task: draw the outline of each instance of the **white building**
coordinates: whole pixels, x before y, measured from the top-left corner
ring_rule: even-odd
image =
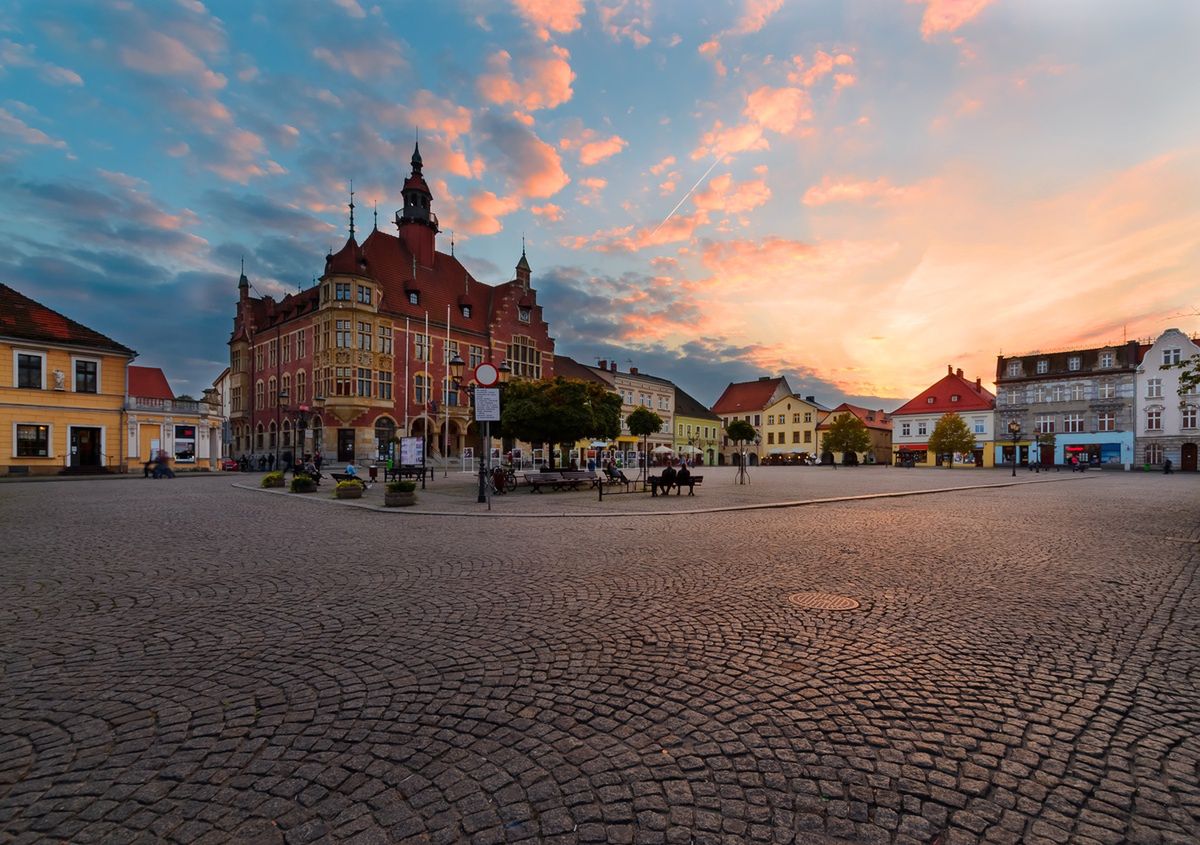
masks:
[[[1179,329],[1167,329],[1146,351],[1136,373],[1137,415],[1135,450],[1137,461],[1144,465],[1159,466],[1168,458],[1180,470],[1193,471],[1197,470],[1197,448],[1200,438],[1198,419],[1200,412],[1200,396],[1195,391],[1183,395],[1179,393],[1181,369],[1172,365],[1187,361],[1200,353],[1200,346]]]

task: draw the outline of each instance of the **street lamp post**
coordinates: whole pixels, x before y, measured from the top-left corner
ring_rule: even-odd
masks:
[[[477,503],[487,503],[487,477],[489,468],[490,448],[490,423],[485,421],[480,431],[481,445]],[[464,385],[463,380],[465,368],[465,363],[457,353],[448,365],[455,390],[461,390],[467,394],[469,406],[475,409],[475,393],[477,385],[473,383]],[[503,361],[496,369],[499,383],[498,388],[503,392],[512,369]]]
[[[289,398],[289,393],[287,389],[283,388],[278,393],[276,399],[276,426],[274,440],[275,451],[274,452],[274,467],[281,470],[281,458],[280,451],[282,430],[281,429],[281,414],[282,408]]]
[[[1013,458],[1012,475],[1015,479],[1018,460],[1018,444],[1021,434],[1021,423],[1017,420],[1013,420],[1008,423],[1008,431],[1013,443]]]
[[[297,416],[297,441],[294,448],[298,456],[298,460],[294,455],[293,464],[294,469],[303,466],[305,455],[305,442],[309,419],[318,414],[320,410],[315,410],[306,404],[302,403],[297,406],[296,412]],[[324,403],[324,396],[318,393],[313,398],[314,404],[319,406]]]

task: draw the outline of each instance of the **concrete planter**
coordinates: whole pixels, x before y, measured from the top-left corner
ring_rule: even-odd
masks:
[[[415,493],[411,492],[386,492],[384,498],[384,505],[387,507],[402,507],[415,505]]]
[[[363,488],[361,484],[352,483],[345,486],[339,485],[335,490],[335,497],[338,499],[358,499],[362,498],[363,492]]]

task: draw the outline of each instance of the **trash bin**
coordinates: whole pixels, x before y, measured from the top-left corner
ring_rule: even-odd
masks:
[[[374,483],[377,482],[378,469],[376,465],[371,465],[368,469],[370,482]]]

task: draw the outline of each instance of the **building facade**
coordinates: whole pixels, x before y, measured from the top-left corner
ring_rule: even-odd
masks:
[[[993,456],[997,465],[1038,463],[1044,465],[1069,463],[1073,458],[1104,467],[1129,469],[1134,459],[1135,434],[1136,372],[1142,351],[1136,340],[1121,344],[1057,352],[998,357],[996,376],[996,410],[998,437]],[[1020,437],[1015,444],[1006,437],[1008,423],[1015,421],[1021,425]]]
[[[135,351],[20,294],[11,288],[0,284],[0,473],[16,475],[121,471],[125,463],[124,408],[126,393],[126,368],[136,355]]]
[[[870,440],[870,446],[866,452],[858,453],[857,457],[860,463],[890,464],[892,460],[892,417],[882,410],[874,410],[847,403],[842,403],[830,411],[823,414],[817,429],[818,436],[823,440],[824,432],[833,421],[840,417],[851,415],[857,417],[867,429]],[[842,463],[844,455],[836,451],[833,455],[835,462]],[[818,455],[825,450],[819,447]]]
[[[677,455],[699,465],[716,466],[722,435],[721,419],[688,393],[675,386],[674,440],[672,447]]]
[[[794,395],[785,377],[763,376],[754,381],[729,384],[711,409],[721,420],[723,430],[734,420],[742,420],[750,423],[756,430],[756,442],[745,444],[747,465],[759,465],[763,456],[763,424],[768,409],[780,401]],[[723,432],[718,460],[718,464],[732,464],[740,460],[742,446],[730,440]]]
[[[403,208],[395,213],[396,235],[373,228],[360,245],[355,237],[353,196],[350,203],[349,238],[338,252],[327,255],[323,273],[315,286],[277,301],[268,296],[253,297],[244,272],[239,281],[239,299],[230,342],[230,416],[233,453],[237,456],[276,451],[285,462],[296,452],[321,452],[326,459],[341,462],[373,460],[390,452],[397,436],[421,436],[430,456],[458,457],[464,447],[481,447],[466,393],[454,390],[449,363],[458,355],[466,363],[465,383],[479,363],[508,364],[514,379],[554,376],[554,344],[532,286],[530,266],[523,250],[512,280],[494,286],[478,282],[454,256],[436,250],[439,225],[417,147],[411,159],[412,172],[403,185]]]
[[[218,469],[221,452],[222,421],[218,410],[207,401],[176,397],[161,369],[130,365],[128,369],[128,392],[125,405],[128,442],[125,449],[127,469],[135,471],[156,456],[160,450],[165,451],[175,471],[206,471]]]
[[[789,394],[781,397],[764,409],[760,453],[760,459],[763,463],[780,464],[798,464],[817,450],[817,426],[822,415],[827,410],[818,404],[813,396],[803,397]]]
[[[1136,415],[1135,461],[1146,467],[1161,467],[1168,458],[1174,467],[1192,473],[1197,470],[1197,448],[1200,443],[1200,396],[1195,391],[1180,393],[1180,365],[1200,354],[1200,345],[1180,330],[1172,328],[1167,330],[1145,349],[1135,379],[1138,407]]]
[[[957,466],[990,467],[995,465],[994,436],[995,396],[982,386],[980,377],[972,381],[964,377],[962,370],[948,366],[948,374],[892,413],[892,443],[894,454],[898,460],[906,457],[918,466],[934,466],[943,464],[943,457],[929,449],[928,440],[938,422],[946,413],[957,412],[975,436],[974,448],[970,454],[956,455],[953,460]]]

